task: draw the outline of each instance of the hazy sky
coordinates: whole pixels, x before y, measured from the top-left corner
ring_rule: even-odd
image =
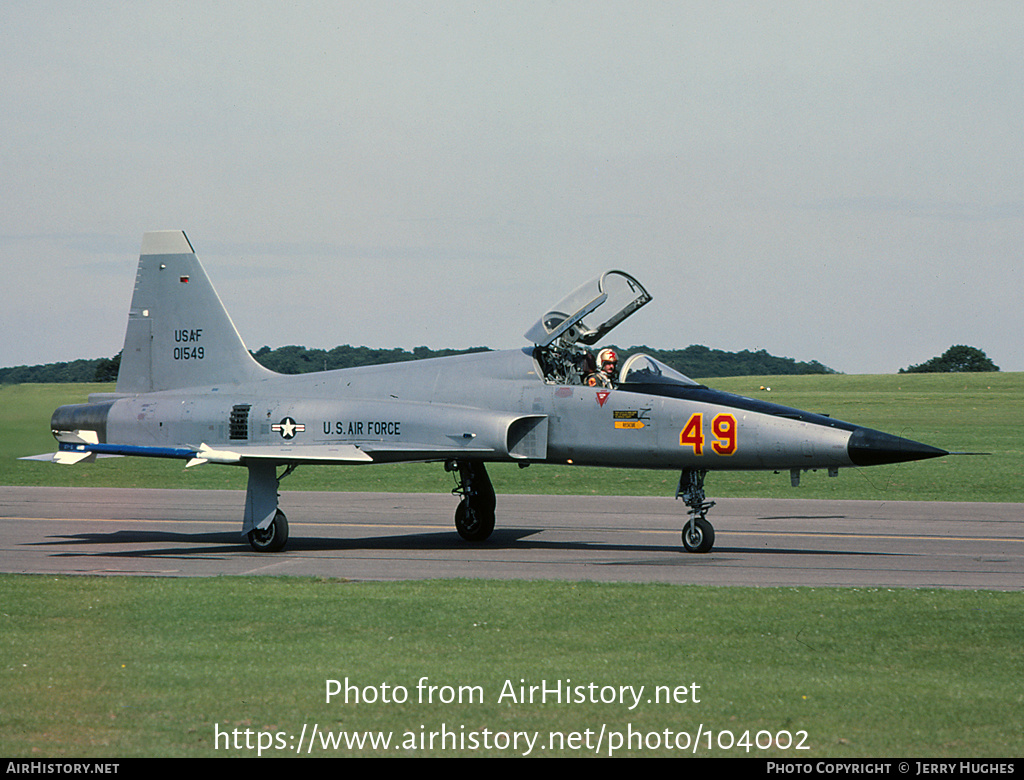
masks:
[[[3,272],[0,366],[114,355],[121,347],[141,238],[147,229],[185,229],[248,346],[515,347],[545,307],[604,268],[622,268],[647,285],[655,300],[610,337],[618,344],[673,348],[697,343],[725,350],[760,349],[852,373],[890,373],[964,343],[981,348],[1004,370],[1024,371],[1024,4],[1018,2],[509,2],[7,2],[0,4],[0,262]]]

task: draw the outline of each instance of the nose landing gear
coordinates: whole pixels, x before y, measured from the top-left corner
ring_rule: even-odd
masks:
[[[707,513],[716,503],[706,501],[703,486],[707,470],[684,469],[681,473],[676,495],[677,499],[682,498],[687,506],[690,518],[682,531],[682,543],[686,551],[693,553],[705,553],[710,551],[714,544],[714,528],[706,518]]]

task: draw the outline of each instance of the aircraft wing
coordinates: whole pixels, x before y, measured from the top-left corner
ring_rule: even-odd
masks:
[[[214,447],[205,443],[164,446],[100,443],[94,430],[58,430],[59,452],[22,458],[44,460],[66,465],[93,461],[98,457],[134,456],[186,460],[186,467],[209,463],[240,465],[271,462],[284,463],[356,464],[439,461],[451,459],[514,460],[542,460],[546,457],[547,415],[522,415],[449,409],[449,419],[441,422],[441,430],[428,430],[433,440],[421,441],[404,441],[372,439],[343,442],[297,443],[293,442],[259,443],[232,442]],[[444,411],[434,409],[435,417]]]
[[[365,464],[384,462],[436,461],[456,457],[497,455],[497,451],[490,447],[444,446],[411,443],[373,442],[359,444],[283,446],[253,445],[234,446],[229,449],[216,449],[203,444],[196,448],[178,448],[62,442],[57,452],[22,457],[21,460],[46,461],[66,465],[93,461],[97,458],[132,456],[187,460],[186,467],[210,463],[242,465],[248,462],[268,461],[313,464]]]
[[[258,461],[292,462],[311,464],[365,464],[387,462],[434,461],[469,455],[497,455],[496,451],[488,447],[443,446],[411,443],[379,442],[367,442],[358,444],[284,446],[278,445],[250,445],[221,450],[210,448],[204,445],[197,450],[188,465],[198,465],[206,462],[231,464]]]

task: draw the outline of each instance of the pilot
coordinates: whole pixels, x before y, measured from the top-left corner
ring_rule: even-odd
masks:
[[[617,372],[618,357],[612,348],[605,348],[598,353],[597,362],[600,368],[587,376],[585,381],[587,385],[612,388]]]

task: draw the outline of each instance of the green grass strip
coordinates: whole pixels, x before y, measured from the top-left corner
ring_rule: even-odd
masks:
[[[618,750],[617,755],[680,755],[664,736],[705,732],[696,755],[807,757],[1008,757],[1024,755],[1024,626],[1022,593],[867,589],[751,589],[662,585],[469,581],[364,583],[298,578],[155,579],[0,575],[0,674],[0,755],[31,757],[254,756],[260,733],[293,747],[304,725],[332,732],[393,731],[391,749],[314,749],[310,755],[519,755],[523,749],[419,749],[424,736],[443,727],[457,734],[535,732],[547,746],[549,732],[576,733],[583,744],[585,730],[659,735],[660,746]],[[645,686],[641,704],[502,700],[502,690],[532,685]],[[326,681],[347,679],[365,694],[406,689],[408,702],[345,704],[341,695],[326,703]],[[734,741],[804,732],[809,751],[773,747],[748,752]],[[416,694],[422,677],[440,699],[464,686],[479,687],[483,701],[420,703]],[[685,689],[700,702],[647,702],[656,686]],[[590,755],[586,748],[545,749],[532,755]],[[215,741],[216,729],[235,733],[235,742]],[[294,755],[275,742],[263,755]],[[417,743],[416,749],[395,748],[403,738]]]

